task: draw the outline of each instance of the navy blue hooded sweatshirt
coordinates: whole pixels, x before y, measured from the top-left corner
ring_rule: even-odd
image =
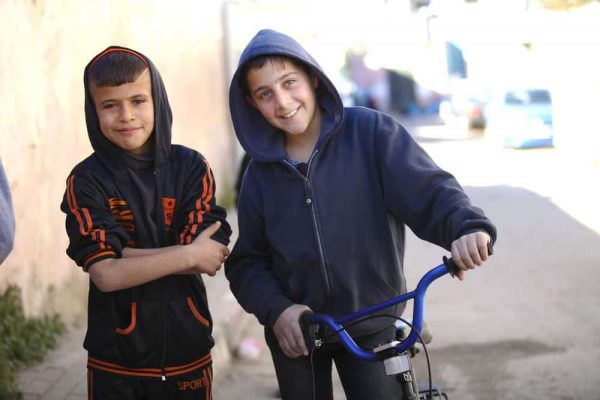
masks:
[[[70,241],[66,253],[85,270],[102,259],[121,257],[123,247],[154,248],[191,243],[206,227],[219,220],[223,225],[212,238],[227,245],[231,231],[226,221],[226,211],[215,202],[215,183],[208,163],[200,153],[183,146],[171,144],[172,115],[162,79],[152,62],[141,54],[125,48],[110,47],[93,59],[84,72],[86,123],[94,153],[77,165],[69,175],[61,210],[66,213],[66,228]],[[205,367],[211,363],[210,350],[214,343],[212,337],[212,321],[208,308],[205,288],[200,275],[171,275],[139,286],[112,292],[101,292],[90,279],[88,306],[88,327],[84,345],[89,354],[88,368],[140,379],[162,379],[184,374]],[[153,144],[151,153],[135,158],[106,139],[102,133],[89,88],[89,69],[96,59],[113,51],[125,51],[142,58],[150,70],[155,124],[151,139]]]
[[[398,295],[406,291],[403,270],[405,225],[409,226],[419,237],[449,250],[452,241],[469,232],[484,230],[495,240],[496,229],[479,208],[474,207],[452,175],[440,169],[402,127],[391,117],[370,109],[354,107],[344,109],[338,92],[313,58],[292,38],[271,30],[261,30],[249,43],[242,54],[230,88],[230,105],[232,121],[240,143],[253,160],[246,170],[239,198],[239,238],[226,262],[226,273],[232,291],[245,310],[256,315],[262,324],[272,327],[283,310],[295,303],[307,305],[316,312],[326,312],[338,317]],[[244,64],[258,55],[281,55],[308,66],[319,78],[318,101],[323,112],[320,135],[304,175],[287,160],[284,145],[284,134],[273,127],[246,101],[242,73]],[[375,318],[349,329],[351,333],[359,335],[372,333],[388,322],[381,318]],[[386,311],[400,316],[403,305]]]

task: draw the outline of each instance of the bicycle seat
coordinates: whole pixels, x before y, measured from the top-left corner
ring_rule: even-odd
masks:
[[[411,328],[409,325],[401,320],[396,320],[395,324],[398,334],[397,336],[400,340],[405,339],[409,335]],[[432,329],[429,323],[425,320],[423,320],[422,327],[420,334],[423,341],[426,345],[432,342]],[[407,319],[408,322],[411,323],[413,319]]]

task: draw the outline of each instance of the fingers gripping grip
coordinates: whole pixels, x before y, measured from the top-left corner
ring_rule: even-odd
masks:
[[[443,262],[447,268],[450,275],[453,277],[459,272],[459,269],[455,262],[454,262],[452,258],[449,258],[445,256],[443,258]],[[488,243],[487,248],[488,246],[488,254],[490,257],[493,253],[493,247],[491,243]]]

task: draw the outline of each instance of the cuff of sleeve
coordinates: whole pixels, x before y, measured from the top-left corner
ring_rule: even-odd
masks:
[[[281,296],[271,302],[269,312],[264,325],[268,326],[272,328],[275,324],[280,315],[288,308],[294,304],[294,303],[284,296]]]
[[[88,271],[91,266],[97,262],[110,258],[117,258],[117,255],[115,251],[111,250],[105,250],[91,255],[87,258],[85,260],[82,266],[83,266],[84,271]]]

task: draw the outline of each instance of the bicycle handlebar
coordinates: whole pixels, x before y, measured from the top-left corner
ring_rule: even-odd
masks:
[[[394,347],[400,353],[407,350],[416,343],[419,338],[419,334],[422,330],[423,318],[423,304],[426,291],[429,285],[435,280],[449,273],[453,276],[458,272],[458,268],[452,259],[443,257],[443,263],[427,272],[420,280],[415,290],[403,294],[383,302],[357,311],[351,314],[335,319],[328,314],[316,313],[309,311],[304,312],[300,318],[302,323],[309,325],[315,325],[322,324],[331,328],[338,336],[342,344],[351,354],[360,359],[366,361],[376,361],[382,358],[376,353],[362,349],[353,339],[344,328],[343,324],[356,320],[395,305],[409,300],[414,299],[413,306],[412,327],[409,336]]]

